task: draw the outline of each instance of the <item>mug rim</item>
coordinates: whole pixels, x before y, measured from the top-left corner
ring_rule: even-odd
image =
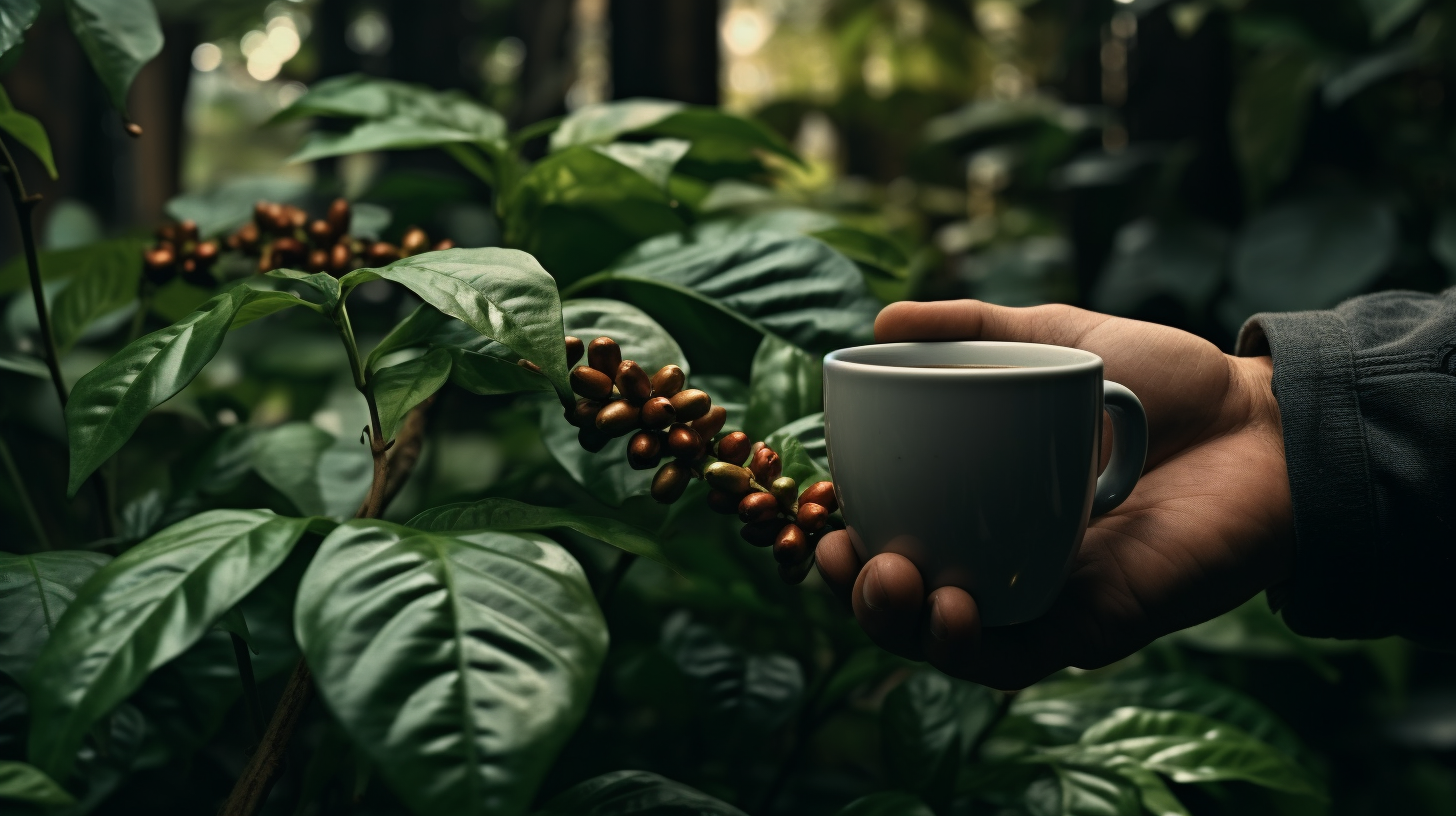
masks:
[[[1104,367],[1102,357],[1088,351],[1050,344],[1003,341],[917,341],[863,345],[838,349],[824,356],[825,369],[833,367],[885,376],[957,378],[1021,378],[1092,371]],[[953,345],[980,348],[1034,348],[1065,356],[1066,362],[998,369],[952,368],[937,368],[880,364],[850,359],[855,353],[870,349],[908,349],[920,347],[944,347]]]

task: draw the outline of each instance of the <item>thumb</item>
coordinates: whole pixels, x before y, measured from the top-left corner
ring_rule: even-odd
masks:
[[[1110,318],[1103,315],[1059,304],[1022,308],[1003,307],[973,300],[931,302],[898,302],[885,307],[877,317],[874,330],[877,343],[937,340],[990,340],[1039,343],[1072,346],[1093,328]]]

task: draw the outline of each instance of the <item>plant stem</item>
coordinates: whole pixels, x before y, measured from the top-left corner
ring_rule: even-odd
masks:
[[[1004,691],[996,712],[967,749],[966,756],[970,761],[978,761],[978,757],[981,750],[993,731],[1006,717],[1019,692],[1016,689],[1012,691]]]
[[[10,451],[4,440],[0,436],[0,461],[3,465],[9,477],[15,485],[15,495],[21,504],[32,528],[42,549],[49,551],[52,547],[36,508],[16,466]]]
[[[246,642],[237,633],[230,633],[235,658],[244,692],[244,700],[248,715],[254,731],[255,738],[261,741],[264,731],[260,699],[255,679],[250,653]]]
[[[615,563],[611,572],[599,590],[597,599],[599,606],[605,609],[609,604],[616,590],[627,573],[638,558],[637,554],[622,551]]]
[[[293,669],[278,705],[258,746],[220,812],[218,816],[253,816],[267,797],[278,777],[287,746],[302,714],[313,693],[311,676],[305,661],[301,658]]]
[[[52,325],[45,300],[33,230],[33,212],[42,197],[27,192],[17,166],[7,145],[0,139],[0,151],[4,160],[3,170],[16,212],[17,222],[25,255],[31,288],[44,350],[44,356],[57,397],[64,410],[68,400],[68,394],[59,367],[59,358]]]

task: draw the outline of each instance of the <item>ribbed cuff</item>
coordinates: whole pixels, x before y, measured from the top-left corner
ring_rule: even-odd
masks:
[[[1239,356],[1272,355],[1273,391],[1279,405],[1297,541],[1295,576],[1269,595],[1282,601],[1284,620],[1296,631],[1307,636],[1353,638],[1389,635],[1381,592],[1391,585],[1384,574],[1388,561],[1381,549],[1364,431],[1356,389],[1352,342],[1345,321],[1333,311],[1257,314],[1244,324],[1235,347]]]

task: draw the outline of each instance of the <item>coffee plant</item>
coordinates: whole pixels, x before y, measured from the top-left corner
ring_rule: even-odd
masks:
[[[311,135],[295,162],[390,150],[441,150],[488,193],[501,245],[470,247],[392,221],[383,207],[318,193],[293,201],[258,200],[245,186],[176,200],[157,234],[44,253],[34,250],[21,171],[5,156],[27,254],[0,273],[0,292],[34,291],[41,354],[5,353],[5,399],[44,400],[64,438],[65,474],[4,453],[9,526],[0,566],[0,794],[6,813],[583,814],[1076,814],[1321,812],[1327,783],[1319,756],[1259,701],[1198,671],[1198,633],[1168,639],[1107,670],[1063,673],[1016,693],[962,683],[877,650],[812,575],[814,544],[840,521],[824,443],[819,360],[827,350],[867,342],[877,308],[902,287],[915,263],[898,243],[799,201],[763,194],[800,160],[782,138],[756,120],[649,98],[595,105],[511,133],[501,115],[470,97],[358,75],[317,82],[276,119],[339,119]],[[1328,660],[1252,604],[1200,635],[1249,626],[1320,667]],[[12,110],[0,125],[15,142],[48,156],[40,124]],[[467,474],[490,466],[498,472],[485,493]],[[81,340],[110,352],[91,361],[74,351]]]

